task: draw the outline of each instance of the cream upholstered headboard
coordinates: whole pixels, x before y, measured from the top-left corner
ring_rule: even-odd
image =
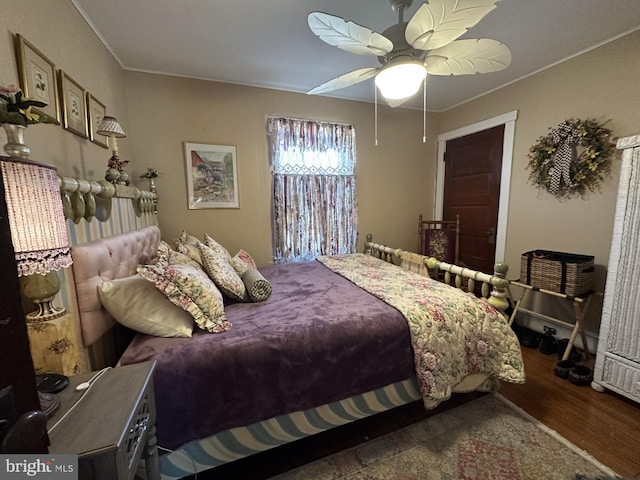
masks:
[[[72,268],[77,297],[77,304],[83,340],[85,347],[91,345],[114,326],[115,321],[102,306],[97,287],[102,283],[116,279],[134,275],[139,264],[147,263],[156,256],[157,250],[161,237],[159,228],[154,225],[83,244],[72,246],[71,251],[73,262]]]

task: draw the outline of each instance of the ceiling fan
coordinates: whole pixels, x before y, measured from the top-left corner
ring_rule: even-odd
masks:
[[[310,90],[307,94],[319,94],[347,87],[375,77],[375,83],[390,106],[399,106],[416,93],[426,78],[427,73],[435,75],[458,75],[493,72],[506,68],[511,63],[511,53],[506,45],[491,39],[457,39],[494,9],[498,0],[432,0],[421,5],[409,22],[403,22],[404,11],[411,5],[413,0],[389,0],[393,10],[398,12],[398,23],[388,28],[381,34],[342,18],[321,12],[311,12],[308,17],[308,24],[313,33],[328,44],[356,54],[377,56],[381,66],[358,69],[330,80]]]

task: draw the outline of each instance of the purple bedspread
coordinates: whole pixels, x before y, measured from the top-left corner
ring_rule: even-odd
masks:
[[[197,331],[192,338],[164,338],[138,335],[121,358],[122,365],[153,359],[157,362],[154,377],[156,396],[158,445],[173,449],[224,430],[345,398],[409,378],[415,372],[408,325],[401,313],[317,262],[304,263],[265,266],[259,270],[272,285],[273,293],[267,301],[260,303],[239,303],[228,306],[225,311],[233,326],[228,332],[213,334]]]

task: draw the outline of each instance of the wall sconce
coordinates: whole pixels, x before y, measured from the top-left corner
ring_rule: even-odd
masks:
[[[108,182],[129,185],[129,176],[123,169],[129,161],[121,161],[119,156],[117,142],[117,138],[125,138],[126,136],[122,128],[115,118],[111,116],[104,116],[96,132],[98,134],[102,135],[111,139],[112,156],[109,160],[105,178]]]
[[[38,310],[27,314],[27,322],[38,322],[50,320],[60,317],[66,313],[65,308],[55,308],[52,303],[61,286],[56,271],[72,264],[65,220],[62,207],[58,177],[55,168],[27,160],[7,157],[1,157],[1,166],[12,241],[14,248],[19,277],[24,277],[21,283],[23,294],[34,302]]]

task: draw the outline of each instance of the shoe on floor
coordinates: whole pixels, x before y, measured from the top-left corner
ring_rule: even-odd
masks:
[[[590,385],[592,378],[592,371],[589,367],[578,365],[570,370],[568,374],[568,378],[570,382],[578,386],[583,386]]]
[[[573,361],[569,360],[562,360],[555,365],[554,371],[555,375],[562,378],[568,378],[569,372],[577,366]]]

